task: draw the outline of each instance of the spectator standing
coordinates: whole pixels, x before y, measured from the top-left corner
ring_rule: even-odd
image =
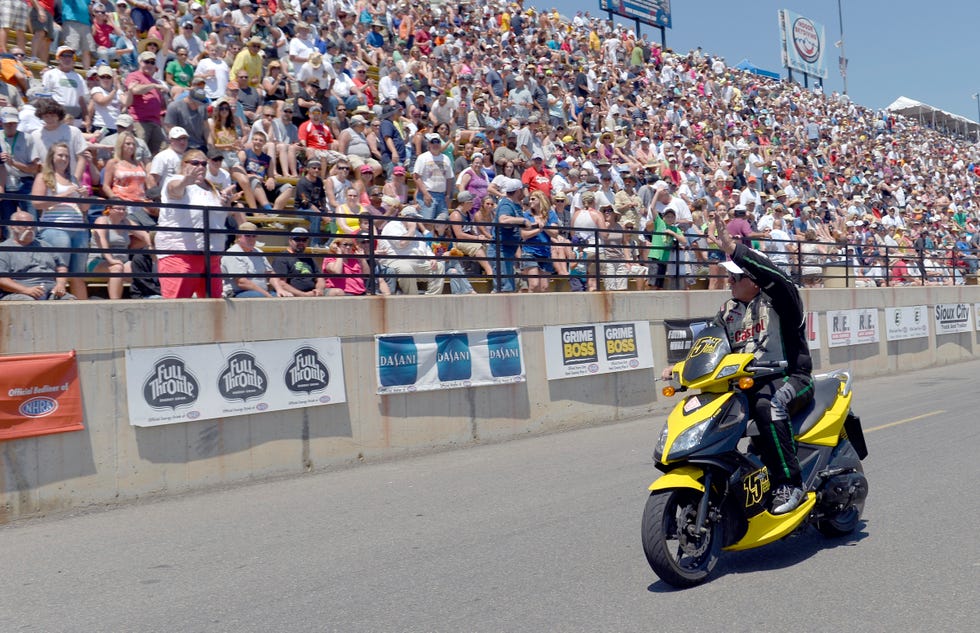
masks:
[[[40,171],[41,167],[39,153],[35,148],[36,139],[31,135],[18,131],[20,117],[16,109],[11,107],[4,107],[0,112],[0,119],[3,125],[3,133],[0,137],[0,159],[6,167],[7,178],[4,184],[4,191],[11,193],[26,194],[31,193],[35,177]],[[19,206],[30,213],[33,209],[31,202],[21,201],[5,200],[0,203],[0,223],[6,236],[10,234],[6,224]]]
[[[155,242],[159,250],[179,251],[173,254],[161,254],[158,258],[159,273],[197,273],[195,277],[162,277],[160,281],[163,298],[222,297],[222,285],[220,277],[220,253],[223,249],[225,238],[223,234],[212,232],[209,236],[210,258],[206,262],[204,253],[205,239],[205,220],[212,231],[224,230],[228,212],[224,210],[231,198],[232,187],[219,192],[205,179],[207,163],[206,155],[196,149],[183,152],[179,173],[169,176],[163,183],[161,195],[163,205],[159,217]],[[166,231],[168,227],[197,229],[193,232]],[[195,206],[191,209],[170,207],[171,203]],[[206,284],[205,270],[211,273],[210,285]]]
[[[209,100],[204,90],[200,88],[194,88],[188,92],[185,98],[170,103],[167,107],[164,122],[167,128],[179,127],[188,132],[188,148],[206,151],[212,143],[211,130],[208,124],[207,107]]]
[[[413,169],[413,176],[417,191],[416,200],[423,218],[430,220],[442,214],[448,215],[448,208],[446,199],[449,183],[453,181],[454,175],[450,159],[442,153],[442,138],[434,132],[427,135],[428,150],[419,155],[415,162]]]
[[[162,122],[167,86],[153,77],[157,69],[157,55],[147,50],[140,54],[138,59],[140,67],[127,76],[125,82],[130,101],[129,112],[135,122],[135,134],[144,141],[155,156],[160,150],[165,138]]]
[[[71,46],[60,46],[56,52],[57,65],[46,70],[42,76],[42,89],[64,108],[68,115],[79,122],[85,116],[89,94],[87,84],[80,74],[74,70],[74,62],[75,48]],[[84,63],[86,70],[90,64]],[[68,29],[70,23],[66,23]]]
[[[494,242],[487,245],[487,255],[494,267],[494,291],[499,292],[515,292],[515,261],[521,240],[520,227],[530,228],[530,222],[524,215],[522,207],[524,196],[524,185],[518,178],[504,179],[500,186],[503,196],[498,203],[495,212],[495,223]],[[499,262],[496,261],[499,246]]]
[[[61,12],[63,28],[62,38],[65,45],[73,52],[80,52],[83,69],[87,70],[91,64],[91,55],[94,49],[94,41],[92,36],[91,27],[90,3],[86,0],[61,0]]]

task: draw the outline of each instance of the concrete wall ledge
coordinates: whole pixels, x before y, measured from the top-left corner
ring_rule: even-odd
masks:
[[[549,324],[649,320],[656,364],[662,367],[666,357],[662,320],[713,315],[728,292],[691,292],[643,292],[304,299],[6,303],[0,313],[0,353],[7,355],[77,350],[85,413],[85,431],[0,443],[0,522],[86,507],[127,502],[404,456],[636,418],[662,409],[653,381],[659,369],[547,381],[541,328]],[[342,339],[347,403],[149,428],[132,427],[128,419],[125,380],[125,349],[338,335]],[[378,333],[419,332],[520,326],[528,379],[525,383],[384,396],[376,395],[373,336]],[[977,332],[937,336],[933,326],[929,338],[886,342],[883,322],[881,343],[829,349],[824,315],[825,311],[876,307],[883,321],[885,307],[980,302],[980,286],[952,287],[806,290],[803,295],[808,309],[820,314],[822,347],[813,352],[817,371],[848,366],[858,378],[913,370],[972,359],[978,344]]]

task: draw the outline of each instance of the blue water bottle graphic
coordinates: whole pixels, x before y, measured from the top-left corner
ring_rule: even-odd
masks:
[[[391,336],[378,338],[378,357],[379,381],[382,387],[415,385],[417,379],[418,357],[416,345],[413,336]]]
[[[471,355],[467,333],[453,333],[451,334],[440,334],[435,337],[437,348],[437,363],[438,377],[441,382],[470,380],[472,375]]]
[[[504,331],[489,331],[487,337],[489,356],[489,363],[491,375],[495,377],[503,377],[520,376],[522,372],[521,354],[517,330],[506,330]]]

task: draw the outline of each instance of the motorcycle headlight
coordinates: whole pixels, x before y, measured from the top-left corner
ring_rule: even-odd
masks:
[[[735,374],[739,370],[740,366],[735,364],[726,366],[719,371],[717,375],[718,378],[723,378]]]
[[[660,461],[664,453],[665,448],[668,435],[668,426],[664,424],[655,449],[654,457],[655,461]]]
[[[681,433],[671,446],[671,454],[680,453],[690,450],[698,445],[701,441],[712,420],[709,419],[692,427]]]

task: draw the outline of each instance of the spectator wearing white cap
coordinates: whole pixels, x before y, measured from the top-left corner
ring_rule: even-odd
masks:
[[[179,172],[184,154],[187,152],[189,135],[182,127],[172,127],[168,135],[169,143],[168,148],[156,154],[152,161],[147,178],[147,189],[152,198],[152,190],[161,185],[171,176]]]
[[[129,94],[131,102],[128,113],[134,118],[136,135],[145,141],[153,154],[159,151],[165,139],[162,123],[165,97],[168,93],[166,84],[154,78],[157,68],[157,55],[147,49],[138,56],[139,68],[128,74],[124,83]]]
[[[16,108],[8,106],[0,109],[0,119],[3,125],[3,133],[0,137],[0,160],[6,171],[6,178],[3,182],[5,191],[9,193],[30,194],[36,174],[40,172],[41,166],[39,155],[35,150],[35,140],[32,135],[18,131],[19,116]],[[5,234],[8,234],[7,223],[18,206],[29,212],[33,210],[32,203],[25,201],[2,200],[0,204],[0,224]]]
[[[68,115],[77,120],[81,120],[85,116],[89,93],[87,84],[80,74],[74,70],[74,63],[75,49],[70,46],[61,46],[56,50],[57,65],[46,70],[42,76],[42,89],[64,108]],[[89,63],[84,63],[86,70]]]
[[[494,292],[515,292],[515,261],[521,241],[520,228],[530,228],[531,222],[524,217],[522,206],[525,192],[523,183],[518,178],[507,178],[500,185],[503,196],[498,203],[495,218],[497,225],[494,229],[495,241],[487,245],[487,256],[492,260],[495,271]],[[498,242],[500,245],[499,264],[496,260]]]
[[[416,198],[420,212],[424,218],[430,220],[443,213],[448,214],[448,209],[446,197],[449,189],[449,183],[454,181],[454,171],[449,157],[442,153],[443,147],[441,138],[438,133],[433,132],[426,135],[427,150],[418,156],[413,167],[413,176],[417,191]]]

